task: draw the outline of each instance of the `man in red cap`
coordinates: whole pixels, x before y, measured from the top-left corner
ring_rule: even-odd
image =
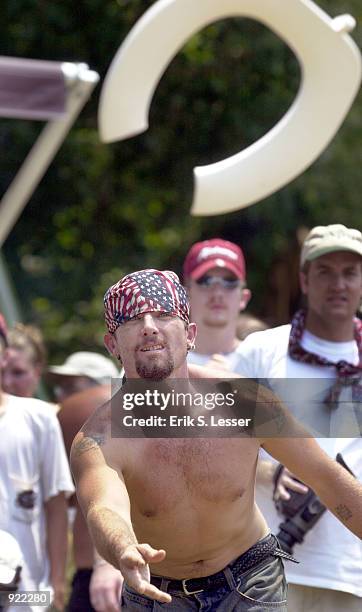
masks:
[[[197,365],[213,364],[238,373],[238,356],[236,350],[240,342],[237,336],[237,328],[240,311],[245,309],[251,297],[251,292],[246,286],[246,271],[244,255],[240,247],[234,243],[218,238],[195,243],[190,249],[185,259],[183,269],[184,283],[188,291],[192,318],[198,329],[195,351],[189,353],[188,362]]]

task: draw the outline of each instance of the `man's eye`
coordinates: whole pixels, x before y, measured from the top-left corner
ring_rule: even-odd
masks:
[[[135,315],[135,316],[131,318],[126,321],[127,324],[134,323],[138,321],[142,320],[143,317],[140,315]]]

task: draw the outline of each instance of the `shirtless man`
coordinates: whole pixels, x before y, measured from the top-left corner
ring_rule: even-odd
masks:
[[[340,466],[327,457],[312,438],[299,439],[297,444],[291,438],[263,439],[248,437],[216,439],[112,438],[110,434],[110,406],[99,409],[78,434],[73,444],[71,460],[79,499],[99,554],[123,573],[125,584],[122,596],[122,610],[218,610],[222,612],[241,610],[261,612],[270,607],[286,612],[286,588],[281,558],[283,554],[254,502],[255,472],[260,445],[316,491],[323,502],[355,534],[362,538],[362,487]],[[108,331],[105,337],[106,348],[117,358],[121,357],[127,378],[155,380],[188,379],[191,366],[187,366],[186,355],[195,338],[196,326],[189,322],[189,306],[185,292],[174,273],[146,270],[128,275],[110,288],[105,297],[105,312]]]

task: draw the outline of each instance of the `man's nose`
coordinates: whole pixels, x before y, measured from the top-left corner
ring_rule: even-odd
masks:
[[[159,333],[158,332],[158,328],[156,323],[156,319],[150,313],[146,313],[143,319],[142,335],[146,336]]]
[[[346,284],[346,280],[344,275],[336,273],[332,277],[332,286],[334,289],[341,290],[345,288]]]
[[[213,296],[217,296],[224,295],[225,291],[221,281],[219,282],[215,282],[210,288],[210,292],[212,295]]]

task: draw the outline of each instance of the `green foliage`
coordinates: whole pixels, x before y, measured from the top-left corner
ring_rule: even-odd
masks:
[[[339,222],[360,227],[361,159],[361,96],[357,99],[349,116],[331,145],[313,166],[290,185],[257,205],[231,214],[206,218],[190,217],[193,167],[222,159],[249,145],[270,129],[284,114],[297,92],[300,78],[299,67],[292,53],[274,34],[255,21],[235,18],[213,24],[190,39],[168,68],[156,92],[150,112],[150,129],[140,136],[117,144],[105,145],[99,141],[96,118],[100,86],[90,100],[5,244],[4,253],[14,279],[25,319],[39,324],[45,332],[52,360],[74,350],[101,347],[103,342],[102,297],[104,291],[124,273],[144,267],[167,267],[180,272],[185,251],[196,240],[219,235],[241,244],[246,252],[254,311],[267,315],[265,299],[273,260],[296,247],[296,231],[302,226]],[[25,0],[6,0],[0,25],[1,54],[63,61],[85,61],[103,77],[119,45],[137,19],[153,2],[141,0],[87,0],[52,2]],[[0,142],[3,152],[0,173],[0,188],[4,191],[39,131],[39,123],[0,120]],[[362,6],[359,0],[320,0],[319,5],[333,16],[350,11],[362,24]],[[361,27],[353,36],[361,44]]]

